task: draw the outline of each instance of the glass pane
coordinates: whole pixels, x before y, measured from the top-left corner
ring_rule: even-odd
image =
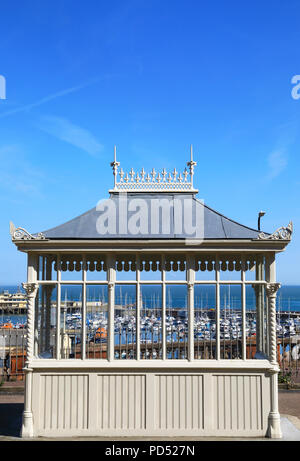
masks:
[[[106,281],[107,279],[107,268],[105,258],[100,255],[91,256],[87,255],[86,258],[86,280],[89,281]]]
[[[237,256],[231,255],[222,255],[220,258],[220,264],[219,262],[220,270],[219,272],[220,276],[220,280],[237,281],[241,281],[242,275],[242,264],[241,255]]]
[[[221,285],[220,288],[220,359],[242,359],[242,289],[241,285]]]
[[[45,286],[39,286],[36,309],[35,324],[35,356],[41,358],[56,358],[56,345],[57,323],[56,306],[57,308],[57,288],[55,285]]]
[[[165,276],[167,281],[186,281],[186,261],[183,259],[179,259],[175,257],[166,257],[165,264]]]
[[[166,340],[167,342],[166,347],[167,359],[188,359],[188,321],[187,298],[187,285],[166,285]]]
[[[80,255],[63,255],[61,258],[60,269],[61,267],[61,280],[64,281],[82,281],[83,276],[82,271],[82,256]]]
[[[194,359],[216,359],[216,289],[215,285],[204,285],[195,285],[194,290]]]
[[[86,288],[86,358],[91,359],[103,359],[107,358],[108,332],[108,289],[107,285],[87,285]]]
[[[74,358],[78,359],[81,358],[82,325],[82,285],[61,285],[61,308],[60,323],[61,333],[60,337],[61,343],[61,358],[67,359],[68,358]]]
[[[256,263],[256,259],[255,255],[253,256],[246,257],[245,264],[245,279],[248,281],[252,281],[256,280],[257,275],[257,271],[256,269],[257,265]]]
[[[136,259],[135,255],[125,255],[118,258],[117,257],[115,269],[116,267],[116,280],[119,281],[135,281],[136,279]]]
[[[200,281],[201,280],[206,280],[211,281],[216,279],[215,268],[215,258],[216,257],[207,255],[206,258],[204,255],[200,257],[195,256],[195,279]]]
[[[156,285],[140,285],[140,355],[141,359],[162,359],[162,286]]]
[[[140,280],[142,281],[147,280],[152,281],[160,281],[161,279],[161,260],[160,256],[156,256],[158,257],[153,257],[146,259],[141,258],[140,265]]]
[[[115,285],[115,301],[114,324],[114,341],[115,359],[136,359],[137,355],[136,354],[136,285]]]
[[[256,285],[247,285],[246,290],[246,358],[251,359],[261,359],[266,358],[268,351],[268,344],[267,337],[268,339],[267,324],[267,307],[266,303],[265,290],[264,286],[255,284]]]

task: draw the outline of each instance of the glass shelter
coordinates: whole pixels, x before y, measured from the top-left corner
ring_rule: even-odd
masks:
[[[276,295],[279,285],[276,280],[275,254],[284,250],[291,238],[292,224],[271,234],[248,228],[214,211],[197,198],[197,190],[192,186],[195,163],[192,156],[184,172],[134,172],[124,173],[115,157],[113,162],[114,186],[109,192],[109,198],[98,203],[95,208],[69,222],[38,234],[32,234],[11,224],[11,236],[18,249],[28,254],[28,279],[24,285],[28,300],[28,337],[26,361],[26,392],[22,432],[23,437],[41,436],[128,435],[133,429],[136,435],[266,436],[276,438],[281,436],[277,389],[278,357],[275,310]]]

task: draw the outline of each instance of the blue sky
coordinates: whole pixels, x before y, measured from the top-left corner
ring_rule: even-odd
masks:
[[[208,205],[229,217],[251,227],[256,227],[258,211],[263,210],[267,212],[262,221],[263,230],[271,232],[292,220],[294,224],[293,240],[284,253],[278,256],[278,280],[283,283],[300,284],[299,200],[300,196],[299,155],[300,100],[291,98],[292,76],[300,74],[300,1],[226,1],[204,2],[197,0],[120,0],[105,1],[19,0],[12,2],[1,2],[0,73],[6,79],[6,99],[0,99],[0,202],[1,206],[0,229],[0,285],[19,283],[26,279],[26,258],[16,250],[9,237],[9,220],[31,232],[42,231],[64,222],[95,206],[99,199],[105,198],[113,180],[110,165],[115,144],[123,168],[183,168],[189,156],[189,145],[193,143],[196,162],[195,181],[200,196]]]

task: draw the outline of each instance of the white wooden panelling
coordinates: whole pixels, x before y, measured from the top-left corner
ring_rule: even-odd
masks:
[[[33,412],[34,435],[58,436],[127,436],[132,434],[150,436],[205,436],[265,436],[267,432],[270,407],[270,375],[263,371],[207,371],[186,370],[183,365],[181,369],[164,371],[160,370],[148,370],[143,372],[119,370],[89,370],[84,373],[79,371],[59,372],[35,370],[33,376],[32,408]]]
[[[262,387],[262,377],[257,375],[213,375],[213,392],[214,396],[213,403],[214,423],[216,431],[259,431],[263,429]]]
[[[115,430],[146,429],[146,394],[146,375],[106,374],[104,375],[98,375],[97,380],[98,406],[98,421],[97,425],[100,430]]]
[[[169,374],[167,375],[157,375],[155,388],[156,416],[156,429],[162,429],[166,430],[177,429],[189,430],[198,429],[203,429],[204,422],[203,407],[203,375],[197,375]]]
[[[80,430],[88,428],[88,401],[89,397],[88,382],[88,375],[52,375],[40,375],[40,406],[39,410],[40,420],[40,430],[44,431],[47,430]]]

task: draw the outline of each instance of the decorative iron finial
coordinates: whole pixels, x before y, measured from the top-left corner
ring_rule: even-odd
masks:
[[[118,168],[120,166],[120,162],[117,162],[116,157],[116,146],[114,146],[114,162],[111,162],[110,165],[111,165],[113,169],[114,179],[114,188],[116,189],[117,182],[117,178]]]
[[[122,168],[118,171],[120,164],[116,159],[116,145],[114,151],[114,162],[110,163],[113,168],[114,180],[114,189],[110,192],[116,192],[120,191],[125,192],[146,192],[188,192],[197,193],[198,191],[193,188],[193,181],[194,167],[198,164],[193,159],[193,150],[191,145],[191,158],[187,165],[189,168],[185,168],[183,172],[178,172],[175,167],[172,172],[168,172],[164,167],[161,171],[156,171],[153,167],[150,172],[146,172],[143,167],[139,174],[134,172],[132,167],[128,174],[124,172]]]
[[[187,163],[187,167],[188,166],[190,170],[191,183],[193,186],[193,182],[194,168],[197,164],[197,162],[193,161],[193,147],[191,144],[190,149],[190,155],[191,157],[190,162]]]

